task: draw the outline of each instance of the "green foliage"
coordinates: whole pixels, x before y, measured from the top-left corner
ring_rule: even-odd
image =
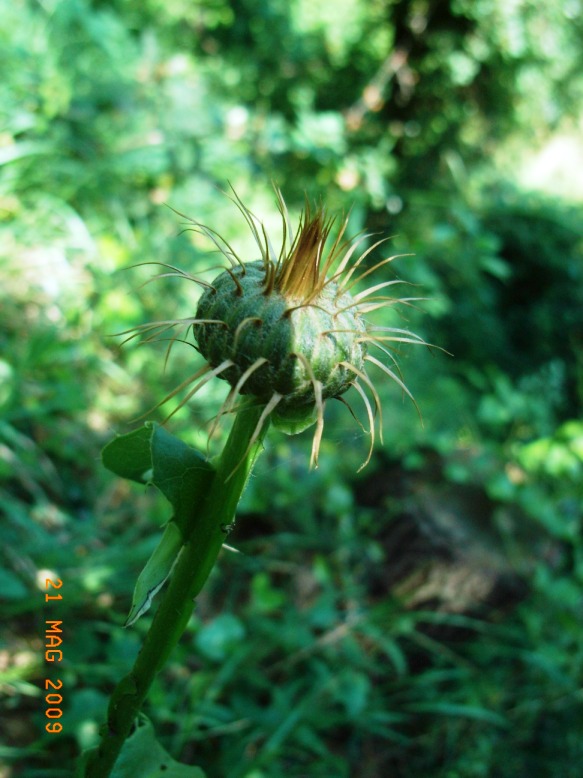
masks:
[[[120,347],[112,334],[154,319],[193,316],[198,296],[193,286],[169,277],[148,285],[149,268],[124,269],[139,262],[166,261],[197,276],[218,263],[205,244],[163,202],[217,229],[249,260],[256,259],[239,217],[217,190],[230,182],[258,215],[273,223],[271,180],[277,181],[294,213],[307,192],[333,210],[351,212],[349,230],[397,234],[389,251],[416,254],[382,270],[420,285],[402,294],[430,299],[377,315],[379,325],[408,327],[454,356],[420,350],[399,360],[423,415],[423,426],[393,384],[382,385],[386,446],[357,478],[368,444],[345,407],[329,403],[318,471],[308,472],[310,435],[291,440],[274,431],[229,541],[242,553],[225,553],[146,709],[166,750],[186,764],[200,764],[210,777],[377,776],[460,778],[558,775],[578,778],[583,757],[581,741],[583,549],[581,543],[582,271],[581,206],[524,193],[517,184],[514,151],[532,149],[582,109],[581,3],[429,2],[217,2],[57,0],[41,4],[3,2],[0,36],[0,419],[1,609],[5,628],[0,646],[3,725],[8,735],[0,759],[32,778],[66,776],[79,751],[95,745],[111,688],[132,664],[148,619],[122,630],[136,579],[155,549],[168,507],[153,490],[120,482],[102,469],[98,453],[112,435],[155,404],[201,365],[194,349],[176,343],[164,372],[164,346]],[[470,563],[483,584],[499,569],[498,594],[463,602],[460,578],[440,578],[423,552],[431,533],[438,535],[433,556],[457,566],[472,537],[482,543]],[[168,428],[201,451],[207,446],[205,422],[219,408],[218,387],[209,386],[174,416]],[[63,681],[63,734],[49,736],[44,727],[44,679],[55,671]],[[64,661],[53,668],[43,661],[44,622],[47,618],[64,619]],[[58,612],[43,601],[46,572],[65,581]],[[346,396],[359,419],[358,397]],[[425,531],[411,537],[417,519]],[[150,414],[159,423],[170,411]]]

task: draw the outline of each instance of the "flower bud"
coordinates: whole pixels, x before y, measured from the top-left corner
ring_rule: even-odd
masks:
[[[320,383],[322,400],[340,396],[352,385],[357,375],[346,367],[347,362],[362,370],[367,346],[362,340],[366,330],[353,306],[350,294],[342,294],[335,282],[328,284],[307,305],[286,298],[276,286],[269,289],[266,283],[266,268],[262,260],[241,265],[218,276],[201,297],[196,315],[197,320],[221,320],[225,326],[210,324],[194,324],[194,335],[201,353],[213,368],[230,359],[233,364],[220,375],[234,387],[252,366],[262,360],[240,388],[240,393],[253,395],[263,402],[268,402],[275,393],[282,396],[277,412],[282,417],[286,410],[304,409],[307,404],[312,409],[316,401],[316,382]]]
[[[267,419],[291,435],[315,424],[311,464],[316,464],[324,423],[324,405],[329,398],[341,398],[353,386],[361,396],[369,420],[371,443],[365,466],[372,455],[376,415],[383,440],[380,397],[366,369],[366,362],[375,365],[413,399],[399,376],[393,351],[399,343],[423,344],[424,340],[405,329],[369,325],[364,317],[375,310],[401,303],[409,304],[414,298],[401,299],[378,293],[401,282],[397,280],[382,281],[354,294],[359,283],[396,257],[386,257],[367,269],[359,270],[370,253],[387,240],[382,238],[354,259],[358,247],[369,235],[352,242],[343,239],[348,224],[345,220],[331,246],[327,248],[333,224],[321,207],[314,212],[306,204],[295,238],[291,238],[288,212],[280,192],[276,190],[284,229],[280,252],[276,254],[264,227],[235,194],[233,199],[250,227],[261,257],[245,263],[216,231],[189,218],[194,230],[207,236],[230,264],[210,284],[169,265],[169,275],[187,278],[204,288],[194,318],[156,322],[136,329],[151,340],[177,326],[191,327],[198,350],[205,360],[205,365],[176,388],[163,402],[192,385],[178,409],[211,379],[218,376],[232,386],[215,420],[233,410],[238,395],[248,395],[264,406],[257,434]],[[368,352],[374,348],[390,359],[388,365]]]

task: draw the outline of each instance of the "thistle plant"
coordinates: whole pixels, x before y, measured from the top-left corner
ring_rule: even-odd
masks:
[[[413,400],[399,373],[395,354],[400,344],[424,344],[423,339],[406,329],[371,325],[367,317],[374,311],[414,300],[389,294],[400,280],[383,280],[358,291],[380,268],[396,259],[391,255],[367,267],[366,260],[387,238],[380,239],[359,253],[369,234],[352,241],[346,238],[347,218],[332,237],[334,222],[321,207],[306,205],[294,234],[284,199],[276,189],[283,236],[277,252],[262,223],[233,192],[232,198],[252,233],[260,257],[246,262],[217,231],[189,218],[187,227],[208,237],[226,263],[212,283],[163,263],[161,277],[179,277],[203,288],[194,317],[146,323],[125,334],[147,341],[168,340],[167,357],[176,341],[192,342],[204,363],[162,401],[182,397],[168,419],[210,381],[218,377],[231,386],[210,428],[210,437],[224,417],[235,417],[222,453],[212,462],[156,424],[148,423],[136,431],[115,439],[103,450],[103,463],[118,475],[159,487],[174,509],[159,544],[138,579],[126,625],[130,626],[149,609],[154,597],[168,579],[168,584],[132,670],[113,690],[100,746],[82,756],[77,776],[95,778],[134,776],[137,763],[144,776],[166,775],[170,763],[180,776],[203,776],[201,769],[175,764],[151,736],[150,725],[139,712],[151,684],[184,631],[195,600],[212,569],[231,526],[237,505],[270,424],[291,435],[313,426],[311,466],[317,466],[327,400],[337,399],[348,405],[343,395],[352,387],[360,395],[368,421],[369,450],[361,469],[371,460],[377,426],[382,440],[382,412],[379,394],[368,371],[369,366],[390,379]]]

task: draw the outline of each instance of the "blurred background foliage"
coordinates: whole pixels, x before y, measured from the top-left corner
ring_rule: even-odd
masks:
[[[5,739],[0,749],[1,778],[69,775],[77,751],[94,743],[111,687],[130,666],[147,623],[123,631],[134,582],[168,516],[161,499],[107,475],[98,460],[101,446],[160,400],[199,364],[193,350],[177,346],[164,372],[164,347],[120,345],[113,334],[150,320],[193,315],[196,288],[168,277],[142,287],[156,269],[129,265],[160,260],[201,275],[218,262],[209,246],[172,208],[215,228],[252,260],[257,257],[240,215],[222,193],[230,184],[271,230],[279,229],[272,184],[279,186],[296,217],[306,195],[350,217],[350,230],[393,235],[390,252],[411,254],[378,272],[416,284],[411,295],[428,299],[378,323],[409,327],[450,353],[404,348],[400,364],[422,411],[423,423],[395,385],[379,382],[385,417],[385,444],[357,476],[368,443],[344,407],[329,407],[319,470],[308,472],[310,434],[291,439],[273,432],[243,502],[232,542],[243,554],[225,552],[146,708],[163,743],[176,758],[229,778],[427,776],[447,778],[580,776],[583,753],[583,546],[581,541],[583,456],[583,263],[582,214],[583,8],[580,1],[476,0],[142,0],[0,0],[0,507],[2,526],[0,678]],[[199,448],[226,389],[216,383],[201,392],[169,422],[171,430]],[[63,735],[45,734],[43,679],[63,679]],[[64,660],[58,667],[43,663],[45,619],[64,621]],[[63,579],[63,602],[44,603],[45,576]],[[161,422],[165,408],[149,414]]]

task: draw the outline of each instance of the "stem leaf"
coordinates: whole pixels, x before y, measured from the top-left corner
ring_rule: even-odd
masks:
[[[207,492],[214,473],[213,467],[202,454],[165,430],[156,423],[148,422],[140,428],[130,433],[118,436],[103,448],[102,460],[105,467],[119,476],[144,484],[152,484],[160,490],[173,506],[174,512],[173,520],[179,529],[183,538],[187,538],[192,530],[195,511]]]
[[[172,505],[174,513],[159,543],[139,576],[134,590],[131,607],[125,626],[129,627],[148,611],[154,597],[168,578],[181,548],[193,531],[196,524],[197,515],[214,475],[214,468],[200,453],[155,423],[149,422],[140,428],[125,435],[118,436],[103,449],[102,456],[103,465],[119,476],[144,484],[152,484],[160,490]]]
[[[140,715],[136,729],[125,743],[111,775],[111,778],[156,778],[205,778],[204,772],[198,767],[181,764],[173,759],[157,741],[155,737],[153,725],[145,716]]]
[[[137,721],[137,726],[134,731],[125,742],[111,774],[111,778],[172,778],[206,778],[205,774],[201,768],[182,764],[174,760],[162,746],[156,740],[152,723],[142,714]],[[93,750],[83,752],[75,774],[75,778],[86,778],[86,769],[90,766]]]
[[[161,588],[169,576],[183,544],[181,533],[173,520],[167,524],[162,538],[140,574],[137,580],[133,595],[131,608],[124,626],[129,627],[149,610],[154,597]]]

